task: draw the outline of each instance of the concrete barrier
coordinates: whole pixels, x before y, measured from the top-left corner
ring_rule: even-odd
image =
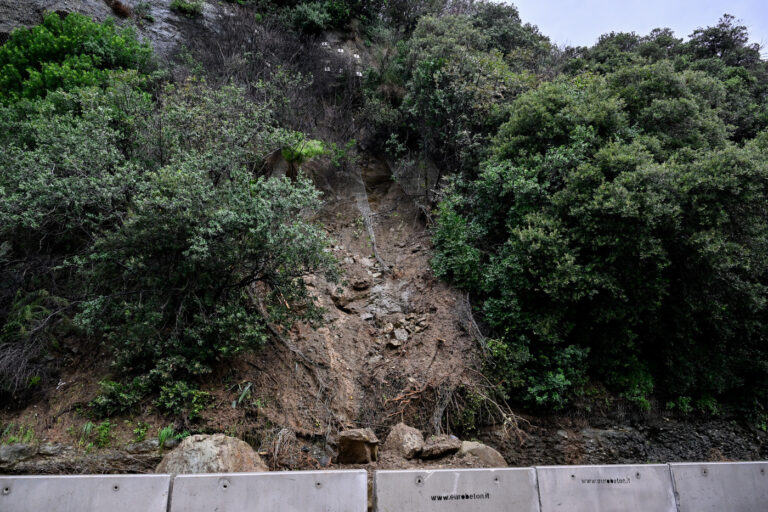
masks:
[[[668,464],[657,465],[562,466],[536,467],[539,490],[541,512],[567,511],[572,512],[635,512],[639,511],[660,512],[676,512],[676,505],[670,472]]]
[[[741,463],[676,463],[670,465],[680,512],[747,512],[768,511],[768,462],[743,462]]]
[[[367,473],[363,470],[347,471],[326,471],[179,475],[174,479],[170,512],[292,512],[367,512]]]
[[[485,512],[539,512],[535,470],[531,467],[519,469],[494,469],[381,471],[376,472],[374,481],[375,497],[375,511],[380,512],[466,512],[481,510]]]
[[[554,466],[531,468],[377,471],[374,478],[375,508],[377,512],[556,512],[768,512],[768,462],[742,462],[738,463],[680,463],[666,465]],[[367,512],[367,471],[328,471],[179,475],[174,478],[168,475],[12,476],[0,476],[0,512],[211,512]]]
[[[91,476],[36,476],[0,477],[0,511],[5,512],[166,512],[167,508],[170,480],[170,475],[93,475]]]

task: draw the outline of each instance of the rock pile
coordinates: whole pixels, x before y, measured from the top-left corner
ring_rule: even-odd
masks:
[[[434,460],[455,457],[454,463],[461,459],[465,459],[475,465],[482,467],[507,467],[506,462],[498,451],[480,442],[472,441],[462,441],[455,436],[447,434],[430,436],[425,440],[421,431],[402,423],[392,427],[382,447],[382,456],[394,456],[396,460]],[[340,432],[337,442],[338,455],[336,460],[340,463],[365,464],[379,460],[379,441],[370,429],[356,429]]]

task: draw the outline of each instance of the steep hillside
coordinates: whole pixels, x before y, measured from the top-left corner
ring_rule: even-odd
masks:
[[[381,440],[400,421],[430,436],[445,433],[481,440],[500,451],[509,465],[768,459],[768,437],[757,397],[752,408],[721,411],[715,399],[678,395],[664,404],[636,356],[597,361],[619,383],[600,380],[586,356],[600,351],[563,346],[567,325],[583,344],[621,334],[634,342],[636,333],[595,329],[587,320],[605,310],[611,326],[638,317],[627,304],[618,320],[608,309],[617,303],[583,287],[597,283],[613,291],[614,281],[587,273],[576,292],[576,260],[591,251],[580,247],[550,265],[543,233],[560,243],[558,226],[606,215],[595,225],[625,227],[604,211],[633,191],[630,180],[615,186],[615,198],[568,188],[557,200],[582,199],[584,210],[559,209],[537,199],[545,189],[613,180],[613,169],[659,170],[647,182],[666,185],[666,158],[693,177],[694,143],[722,148],[733,142],[734,163],[760,152],[763,113],[750,103],[731,113],[738,84],[761,98],[757,79],[736,80],[738,72],[710,60],[694,71],[640,62],[648,48],[618,58],[604,48],[558,51],[534,28],[507,14],[506,25],[493,29],[494,7],[474,24],[458,8],[408,13],[390,31],[355,20],[306,28],[300,16],[264,22],[274,12],[227,2],[200,2],[198,12],[183,12],[171,2],[37,0],[23,3],[0,0],[0,43],[17,27],[37,25],[46,12],[77,13],[131,27],[154,48],[158,61],[137,80],[141,108],[108,119],[104,126],[137,127],[159,135],[150,150],[130,148],[130,170],[156,158],[149,183],[172,188],[177,173],[205,167],[200,196],[231,178],[229,166],[208,183],[231,144],[247,172],[238,184],[246,190],[261,178],[293,176],[299,168],[321,194],[321,209],[297,208],[295,218],[281,220],[323,230],[331,242],[325,251],[338,261],[339,282],[318,273],[303,276],[303,287],[322,310],[318,321],[279,321],[305,313],[272,282],[254,280],[242,288],[247,312],[259,319],[257,349],[225,346],[202,371],[184,376],[197,385],[159,403],[169,384],[139,381],[150,374],[176,379],[175,352],[168,367],[115,366],[107,332],[68,329],[37,362],[50,372],[26,379],[0,409],[0,472],[24,473],[152,472],[162,453],[190,433],[224,433],[244,439],[261,453],[273,470],[348,467],[334,463],[339,431],[370,427]],[[667,132],[646,137],[623,109],[630,101],[609,89],[639,77],[674,87],[680,103],[665,99],[670,118],[689,108],[697,114],[695,128],[675,117],[668,132],[693,132],[682,151]],[[219,104],[213,95],[200,102],[224,120],[200,118],[195,87],[216,89],[231,83],[242,86],[247,103]],[[434,461],[406,460],[387,453],[369,468],[483,466],[477,459],[452,455]],[[116,195],[128,205],[116,216],[114,234],[137,213],[132,196],[144,192],[159,225],[172,216],[147,186]],[[164,125],[169,118],[201,133],[173,135],[192,156],[167,165]],[[34,263],[58,278],[62,267],[87,260],[80,252]],[[541,316],[509,299],[527,271],[531,304],[547,309]],[[738,233],[757,254],[764,245],[761,222]],[[263,129],[255,139],[230,136],[231,119]],[[605,254],[607,273],[628,274],[618,266],[634,256],[632,246],[623,255]],[[93,405],[105,392],[104,382],[115,382],[107,415]],[[211,240],[228,219],[212,206]],[[671,207],[647,222],[651,230],[679,213]],[[603,79],[624,57],[639,67]],[[632,115],[649,124],[651,107],[633,105]],[[602,298],[598,308],[571,304],[584,296]],[[194,197],[177,208],[181,219],[190,220]],[[728,75],[728,90],[701,70]],[[762,188],[762,167],[755,171],[753,202]],[[573,239],[588,239],[598,228],[587,224]],[[242,104],[254,106],[254,119],[238,118]],[[624,221],[643,208],[632,204],[617,217]],[[643,94],[626,85],[620,92],[641,102]],[[662,251],[655,246],[637,258],[642,264]],[[691,203],[700,206],[712,195],[691,193]],[[197,137],[214,148],[199,158]],[[621,237],[598,232],[606,247]],[[759,283],[736,282],[759,296]],[[246,200],[235,191],[225,198],[237,205]],[[697,243],[708,240],[702,228],[691,236]],[[215,139],[219,132],[228,134],[220,152]],[[325,148],[315,154],[301,152],[315,143]],[[540,173],[534,177],[514,174],[524,168]],[[286,21],[303,27],[295,33],[284,28]],[[584,174],[558,175],[570,166]],[[110,89],[111,100],[130,90]],[[531,230],[509,236],[518,224]],[[121,249],[127,237],[108,240]],[[120,285],[124,273],[103,286]],[[76,101],[65,94],[56,106]],[[548,302],[552,289],[564,294]],[[102,254],[90,255],[96,269]],[[707,142],[695,130],[707,128]],[[653,188],[659,203],[668,198]],[[752,64],[761,78],[762,62]],[[417,62],[417,50],[429,55]],[[88,302],[77,294],[72,303]],[[125,295],[145,293],[126,288]]]

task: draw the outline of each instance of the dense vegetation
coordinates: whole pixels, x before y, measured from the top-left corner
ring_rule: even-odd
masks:
[[[435,271],[470,292],[477,298],[479,313],[492,335],[493,371],[509,394],[532,404],[558,408],[596,392],[596,382],[647,409],[652,395],[665,399],[668,407],[717,413],[722,403],[759,414],[768,399],[768,334],[766,296],[768,281],[768,192],[767,113],[768,70],[757,49],[747,44],[745,29],[726,16],[717,27],[697,31],[686,44],[666,31],[656,31],[645,38],[623,33],[604,36],[594,48],[576,50],[555,79],[543,81],[502,106],[504,120],[493,133],[482,164],[461,169],[445,190],[437,218]]]
[[[113,360],[117,381],[103,382],[104,394],[93,403],[100,414],[129,409],[147,396],[159,394],[158,409],[193,417],[205,403],[205,394],[196,389],[198,380],[218,360],[264,343],[266,321],[289,323],[299,318],[313,318],[317,312],[303,285],[302,275],[323,270],[333,273],[334,262],[325,252],[325,233],[307,219],[307,213],[319,207],[319,195],[308,180],[264,179],[256,173],[267,153],[298,145],[302,135],[277,127],[270,103],[255,103],[237,86],[214,89],[194,80],[166,85],[143,70],[142,61],[114,59],[103,69],[82,68],[71,81],[67,77],[16,87],[24,94],[6,96],[10,101],[0,108],[1,173],[0,178],[0,383],[4,391],[19,394],[45,377],[44,356],[72,335],[102,340]],[[127,30],[117,37],[111,24],[101,25],[74,14],[62,21],[53,13],[40,28],[16,31],[2,50],[19,62],[87,62],[94,53],[118,55],[126,48],[143,48]],[[88,45],[68,44],[77,37]]]
[[[125,410],[152,395],[161,410],[195,416],[207,399],[196,384],[220,359],[264,343],[266,320],[287,322],[316,317],[300,277],[308,272],[334,272],[321,231],[305,218],[319,204],[317,191],[301,176],[294,182],[258,177],[264,157],[280,149],[294,171],[302,160],[325,151],[317,139],[348,149],[354,136],[370,151],[386,152],[402,176],[421,183],[416,199],[433,222],[435,273],[468,293],[490,354],[486,369],[501,393],[517,405],[553,409],[591,405],[597,398],[620,397],[647,411],[654,404],[684,412],[737,412],[765,422],[768,390],[768,65],[740,22],[729,16],[683,40],[665,28],[643,35],[611,32],[589,48],[557,48],[510,5],[481,1],[297,1],[236,0],[231,7],[240,15],[221,21],[220,31],[190,40],[186,75],[154,72],[150,50],[127,31],[72,15],[63,20],[51,14],[39,28],[16,31],[0,52],[0,384],[6,392],[19,393],[43,377],[45,355],[70,336],[102,340],[115,362],[116,374],[93,405],[104,414]],[[319,48],[320,35],[329,30],[350,33],[364,42],[372,65],[359,80],[347,64]],[[200,16],[203,3],[173,2],[178,13]],[[208,80],[183,78],[197,65],[208,71]]]

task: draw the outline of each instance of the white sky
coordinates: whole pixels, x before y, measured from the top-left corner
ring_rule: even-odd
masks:
[[[696,28],[716,25],[723,13],[732,14],[748,28],[751,40],[763,46],[762,52],[764,57],[768,56],[768,0],[512,0],[507,2],[517,6],[523,21],[537,25],[542,33],[556,43],[574,46],[592,46],[600,35],[611,32],[634,32],[644,36],[654,28],[671,28],[678,37],[686,39]]]

